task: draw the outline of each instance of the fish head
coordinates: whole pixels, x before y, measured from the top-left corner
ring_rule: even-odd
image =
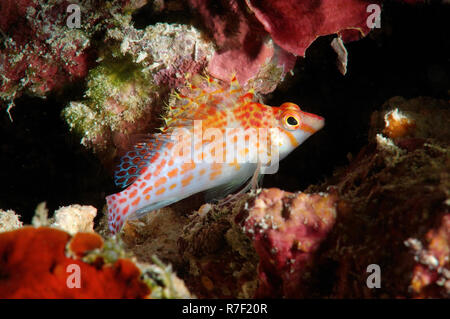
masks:
[[[278,130],[277,129],[278,139],[278,151],[280,160],[285,157],[308,138],[323,127],[325,123],[324,117],[302,111],[299,106],[293,103],[283,103],[280,107],[276,107],[274,111]]]

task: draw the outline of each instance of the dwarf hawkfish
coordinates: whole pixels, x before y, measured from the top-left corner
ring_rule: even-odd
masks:
[[[199,192],[205,191],[208,198],[219,198],[233,192],[255,176],[262,176],[264,168],[269,173],[274,173],[279,162],[310,136],[323,127],[325,121],[322,117],[302,111],[295,103],[284,103],[278,107],[269,106],[258,102],[253,90],[244,91],[234,75],[230,83],[226,85],[208,76],[193,76],[185,87],[177,92],[163,119],[165,123],[161,131],[136,144],[122,159],[115,173],[115,184],[127,189],[107,197],[109,229],[114,233],[120,231],[126,220],[138,218],[152,211],[178,201]]]

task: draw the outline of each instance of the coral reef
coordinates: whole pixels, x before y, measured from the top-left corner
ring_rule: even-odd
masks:
[[[120,243],[112,238],[103,245],[103,239],[95,233],[78,233],[71,237],[68,233],[54,228],[43,227],[37,228],[27,227],[0,234],[0,298],[7,298],[182,298],[191,297],[181,281],[172,274],[171,269],[159,263],[154,265],[136,264],[123,250]]]
[[[70,127],[81,139],[81,143],[93,149],[106,164],[111,164],[112,159],[118,154],[120,155],[131,146],[130,136],[136,136],[140,133],[148,133],[151,129],[161,125],[159,115],[171,89],[184,84],[186,72],[196,73],[202,71],[213,50],[212,44],[202,40],[201,35],[194,27],[183,25],[158,23],[140,30],[133,27],[129,18],[123,18],[121,26],[108,30],[106,40],[109,45],[99,58],[100,64],[88,73],[88,87],[85,100],[71,103],[64,109],[63,114]]]
[[[0,67],[1,73],[0,98],[8,104],[8,111],[12,107],[14,100],[25,92],[34,95],[44,97],[48,92],[61,89],[64,85],[84,78],[92,65],[94,57],[92,47],[94,35],[108,27],[121,23],[115,19],[123,13],[127,14],[140,6],[139,1],[127,0],[119,0],[110,2],[89,0],[77,2],[82,14],[82,22],[78,27],[70,28],[67,23],[71,15],[67,10],[72,1],[51,1],[29,0],[19,2],[7,0],[2,2],[0,9],[1,22],[0,29],[3,40],[3,45],[0,49]]]
[[[170,262],[192,292],[199,297],[219,298],[286,297],[368,298],[381,297],[448,297],[449,241],[448,204],[449,192],[449,120],[448,101],[420,98],[408,100],[397,97],[391,99],[372,116],[369,142],[351,162],[348,167],[342,168],[323,184],[310,186],[305,193],[291,193],[276,189],[266,189],[243,195],[234,200],[204,205],[193,213],[189,213],[198,201],[191,199],[190,205],[183,203],[154,212],[144,219],[127,224],[122,235],[129,249],[145,262],[151,258],[145,251],[153,253]],[[381,267],[381,289],[369,288],[366,283],[369,274],[366,267],[375,263]]]
[[[413,276],[411,280],[411,287],[414,297],[421,298],[431,297],[432,298],[446,298],[450,297],[450,269],[449,265],[450,247],[450,213],[443,216],[441,221],[438,221],[439,225],[439,229],[433,229],[428,232],[425,237],[428,244],[428,248],[424,248],[421,241],[411,238],[406,241],[404,244],[412,249],[417,263],[414,267]]]
[[[207,204],[203,206],[191,216],[189,221],[184,228],[177,242],[183,268],[183,279],[191,292],[200,298],[236,298],[253,298],[257,285],[257,270],[258,256],[252,247],[250,239],[243,233],[242,227],[235,222],[235,218],[244,208],[250,195],[246,195],[234,203],[222,206],[214,206]]]
[[[278,83],[293,67],[297,56],[304,56],[306,50],[317,37],[336,33],[346,41],[355,40],[365,36],[370,30],[367,23],[369,15],[367,8],[368,2],[360,0],[349,0],[337,2],[332,0],[322,1],[318,4],[314,1],[251,1],[229,0],[216,3],[200,0],[190,0],[189,2],[201,17],[205,26],[210,32],[219,49],[209,63],[208,68],[210,73],[214,76],[225,81],[229,79],[231,73],[235,72],[240,82],[245,84],[250,79],[255,77],[254,81],[264,83],[263,78],[278,78]],[[268,93],[274,90],[276,85],[257,86],[257,91]],[[376,1],[371,4],[380,3]],[[274,72],[269,70],[278,70]]]
[[[105,264],[99,258],[93,265],[77,259],[66,257],[65,253],[68,242],[78,254],[83,253],[84,249],[98,248],[102,238],[80,233],[71,240],[69,235],[62,231],[50,228],[39,228],[26,227],[13,231],[0,234],[0,270],[1,274],[0,298],[143,298],[150,294],[150,289],[140,278],[140,271],[131,261],[123,259],[118,260],[112,265]],[[74,270],[78,269],[80,276],[78,286],[73,287],[70,276]],[[75,286],[78,280],[74,279]]]
[[[337,196],[322,193],[316,194],[290,193],[275,189],[264,189],[248,208],[248,216],[243,224],[244,232],[251,238],[254,247],[259,257],[258,274],[259,282],[255,297],[261,298],[278,297],[294,298],[307,297],[304,278],[309,276],[309,267],[313,266],[314,255],[321,242],[326,238],[333,226],[336,216]]]
[[[423,97],[409,100],[397,96],[385,103],[383,111],[375,112],[372,117],[372,128],[369,134],[369,145],[362,149],[348,167],[340,170],[324,185],[310,187],[310,191],[326,190],[332,187],[343,201],[334,229],[327,240],[327,246],[322,248],[318,269],[326,269],[334,276],[327,287],[329,294],[318,294],[342,298],[379,297],[449,297],[445,287],[436,288],[439,283],[444,286],[449,265],[448,214],[448,200],[450,191],[449,152],[449,102]],[[367,266],[376,263],[382,268],[381,289],[369,289],[365,283],[368,275],[366,271]],[[319,270],[315,275],[318,279],[321,275]],[[423,248],[424,243],[429,243],[428,248]]]
[[[5,210],[0,210],[0,232],[10,231],[16,229],[17,229],[23,226],[23,224],[20,220],[20,216],[15,213],[15,212],[11,210],[3,211]]]
[[[32,221],[32,226],[39,227],[45,226],[58,228],[61,230],[65,231],[71,235],[73,235],[79,232],[94,232],[93,228],[94,226],[94,219],[97,214],[96,207],[79,205],[78,204],[62,207],[56,210],[50,219],[48,215],[48,210],[45,202],[41,202],[36,208]]]
[[[79,232],[93,232],[94,223],[94,219],[97,213],[96,207],[91,206],[71,205],[69,206],[61,208],[54,212],[54,217],[55,221],[51,226],[59,228],[73,235]]]
[[[288,193],[277,189],[266,189],[257,194],[247,194],[232,202],[214,205],[206,204],[187,218],[179,213],[179,209],[167,208],[154,212],[154,215],[142,220],[139,225],[129,221],[124,230],[123,237],[129,249],[144,261],[151,259],[149,253],[154,253],[171,262],[183,279],[191,292],[200,297],[228,298],[279,297],[297,297],[301,295],[302,277],[306,275],[312,263],[316,249],[332,227],[335,217],[335,199],[333,195],[317,194]]]
[[[59,192],[53,194],[50,217],[45,203],[38,204],[31,226],[22,227],[27,215],[0,209],[0,298],[190,298],[194,295],[201,298],[450,298],[450,116],[448,94],[448,75],[441,67],[445,50],[433,50],[438,59],[425,62],[416,70],[407,61],[395,71],[384,72],[411,52],[409,61],[423,59],[422,52],[444,45],[430,46],[429,30],[441,30],[439,25],[398,28],[398,17],[406,6],[399,6],[398,13],[383,20],[383,29],[352,48],[345,44],[369,34],[367,5],[384,2],[359,0],[288,1],[226,0],[149,1],[145,0],[75,1],[83,9],[80,29],[67,27],[69,1],[5,0],[0,2],[0,107],[10,111],[16,98],[25,95],[50,98],[50,103],[40,101],[42,108],[52,105],[56,119],[62,110],[63,119],[85,147],[83,154],[95,153],[107,170],[138,139],[146,136],[163,123],[163,110],[175,90],[182,94],[187,78],[194,85],[192,74],[206,74],[228,82],[233,72],[262,101],[294,70],[294,65],[318,37],[332,34],[311,50],[312,59],[298,62],[295,69],[300,75],[293,90],[271,94],[275,100],[284,94],[312,106],[331,115],[328,134],[336,134],[342,142],[335,146],[318,141],[317,159],[304,150],[319,169],[310,174],[324,181],[303,190],[304,175],[291,172],[301,160],[290,164],[286,174],[275,177],[277,188],[260,189],[206,205],[202,193],[128,222],[116,237],[108,233],[105,207],[101,208],[101,199],[112,190],[112,181],[96,181],[97,188],[80,189],[105,173],[96,166],[88,171],[83,164],[72,170],[71,162],[81,161],[70,148],[68,157],[60,156],[61,148],[41,147],[66,138],[64,128],[47,131],[60,139],[49,139],[43,134],[32,135],[44,126],[53,128],[62,123],[43,120],[48,113],[39,118],[32,97],[21,99],[35,111],[23,111],[31,120],[11,123],[5,113],[6,141],[0,144],[0,151],[6,167],[5,182],[20,168],[25,167],[13,180],[31,181],[45,190],[31,197],[22,183],[13,184],[3,197],[16,193],[20,202],[37,203],[59,185],[69,185],[73,195],[59,199]],[[320,167],[325,162],[336,164],[339,156],[328,150],[334,147],[349,152],[349,145],[365,145],[366,122],[372,110],[367,144],[331,177]],[[360,75],[328,88],[337,77],[329,72],[316,72],[330,67],[325,61],[327,41],[333,44],[340,72]],[[32,172],[42,169],[39,164],[27,165],[37,159],[47,163],[63,162],[71,174],[56,169],[42,185]],[[380,288],[368,287],[369,265],[377,265],[381,268]],[[370,66],[366,63],[378,55],[370,54],[356,67],[347,61],[369,51],[381,53],[380,62]],[[410,99],[393,97],[380,108],[380,102],[395,94],[413,96],[418,94],[446,96],[443,100],[425,97]],[[75,174],[89,175],[93,170],[98,173],[81,180],[79,188],[67,183]],[[85,92],[60,98],[64,89],[75,87],[81,91],[85,83]],[[77,281],[72,272],[79,267],[81,288],[71,288]],[[407,42],[422,44],[404,51],[398,49]],[[2,198],[2,207],[21,210]],[[405,87],[386,88],[397,80]],[[320,94],[293,94],[296,89]],[[407,80],[410,75],[421,74],[420,80]],[[73,205],[55,208],[72,202],[97,206]],[[136,8],[147,8],[137,14],[149,16],[136,18]],[[397,0],[411,5],[422,0]],[[42,125],[31,131],[32,120]],[[388,74],[392,80],[377,86]],[[418,10],[409,17],[418,18],[423,14]],[[359,135],[348,141],[349,132]],[[378,65],[382,70],[372,77]],[[424,29],[422,37],[414,38]]]

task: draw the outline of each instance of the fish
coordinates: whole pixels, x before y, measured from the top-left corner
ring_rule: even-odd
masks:
[[[277,107],[263,104],[253,90],[246,90],[242,88],[234,75],[228,84],[208,76],[193,76],[183,88],[174,93],[162,118],[164,125],[160,128],[161,132],[153,134],[135,144],[121,159],[114,176],[115,183],[124,189],[120,192],[106,197],[109,228],[112,234],[119,232],[127,220],[140,218],[150,212],[169,205],[200,192],[204,192],[208,200],[221,198],[237,190],[254,177],[276,172],[279,162],[300,145],[308,138],[324,126],[324,117],[302,111],[297,104],[286,102]]]

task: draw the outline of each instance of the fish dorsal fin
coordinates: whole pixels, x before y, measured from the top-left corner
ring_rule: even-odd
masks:
[[[229,85],[221,82],[211,77],[206,76],[195,75],[188,80],[186,85],[173,94],[169,100],[169,104],[166,109],[166,113],[163,118],[166,126],[162,132],[170,131],[177,127],[184,127],[193,125],[193,120],[203,120],[219,112],[224,112],[231,111],[239,103],[250,101],[253,99],[253,91],[245,92],[240,86],[234,75]]]
[[[121,159],[119,164],[116,169],[114,175],[114,180],[116,185],[122,188],[124,188],[131,184],[142,174],[143,170],[159,153],[170,140],[170,135],[158,133],[150,136],[142,140],[134,145],[131,150],[126,153]]]

